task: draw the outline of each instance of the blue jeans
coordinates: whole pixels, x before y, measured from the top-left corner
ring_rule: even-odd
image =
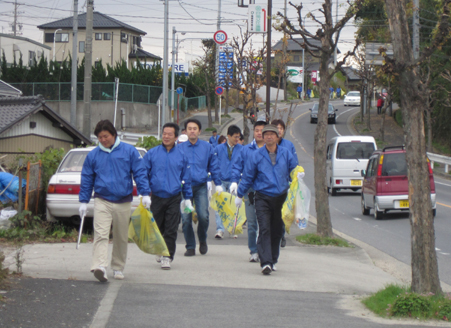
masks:
[[[195,186],[192,186],[193,198],[198,220],[198,227],[197,231],[198,237],[200,243],[205,243],[207,239],[207,234],[209,223],[208,202],[208,198],[207,183]],[[182,223],[183,231],[186,243],[186,249],[195,249],[196,243],[194,232],[192,224],[192,213],[182,213]]]
[[[250,251],[250,254],[258,253],[257,245],[257,241],[258,225],[255,207],[255,195],[253,204],[250,204],[248,193],[254,192],[253,188],[250,188],[248,192],[243,197],[244,202],[247,221],[248,239],[248,247]]]
[[[224,232],[224,228],[221,217],[217,211],[215,211],[215,216],[217,231],[221,231]],[[229,190],[231,183],[232,182],[225,181],[221,181],[222,183],[221,185],[224,191],[225,192],[227,192]]]

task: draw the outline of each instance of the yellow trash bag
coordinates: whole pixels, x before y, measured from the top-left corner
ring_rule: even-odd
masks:
[[[314,92],[312,88],[311,93],[311,98],[312,98],[316,97],[314,96]]]
[[[144,207],[141,202],[135,211],[133,212],[129,226],[128,237],[133,240],[142,251],[146,253],[164,256],[170,256],[168,249],[164,240],[153,217],[151,212]]]
[[[297,209],[296,207],[300,207],[301,206],[296,206],[297,202],[296,198],[299,193],[299,182],[297,176],[298,173],[304,172],[303,166],[296,166],[290,174],[292,182],[291,181],[286,200],[283,205],[282,210],[282,219],[284,222],[287,233],[290,233],[290,228],[295,218],[295,214]],[[310,202],[310,198],[308,201]],[[298,202],[299,205],[299,199]]]
[[[244,204],[239,209],[237,217],[236,216],[237,212],[235,204],[235,196],[233,196],[227,192],[223,192],[219,195],[216,193],[212,195],[210,206],[212,209],[218,212],[224,225],[224,227],[230,234],[234,235],[243,234],[243,229],[242,227],[246,220]],[[235,216],[236,218],[236,226],[235,223]]]

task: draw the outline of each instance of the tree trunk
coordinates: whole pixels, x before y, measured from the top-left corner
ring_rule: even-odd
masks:
[[[370,94],[370,90],[372,90],[372,88],[370,88],[370,83],[368,83],[367,92],[367,100],[366,98],[367,104],[367,114],[366,112],[367,118],[367,128],[370,132],[371,130],[371,120],[370,122],[371,116],[370,112],[371,110],[371,97],[372,91]]]
[[[215,110],[215,118],[214,122],[219,123],[219,117],[218,115],[220,111],[219,106],[219,100],[218,100],[219,98],[215,96],[214,98]]]
[[[399,73],[400,89],[404,91],[400,95],[404,126],[404,132],[406,143],[406,155],[408,170],[409,196],[411,231],[412,283],[411,287],[413,292],[441,294],[441,290],[435,246],[434,220],[431,207],[429,173],[427,164],[423,112],[425,101],[423,94],[420,90],[420,86],[417,67],[413,65],[414,61],[410,39],[408,21],[406,13],[406,0],[385,0],[395,58],[395,70]]]
[[[226,88],[225,105],[224,115],[228,115],[229,101],[229,88]]]
[[[319,82],[320,95],[319,96],[319,105],[317,123],[314,139],[314,164],[315,198],[315,205],[317,216],[317,234],[326,237],[333,237],[332,226],[330,215],[329,203],[328,199],[326,175],[326,154],[328,119],[329,91],[330,81],[330,75],[328,71],[328,63],[329,55],[323,53],[321,57],[320,68],[321,79]]]
[[[427,150],[428,152],[432,152],[432,120],[431,115],[432,107],[430,107],[429,102],[427,102],[426,115],[427,133]]]
[[[380,138],[382,142],[385,141],[384,133],[385,129],[385,123],[386,111],[388,107],[391,100],[391,99],[390,95],[388,95],[385,100],[385,102],[383,107],[381,110],[382,120],[381,118],[380,134]]]

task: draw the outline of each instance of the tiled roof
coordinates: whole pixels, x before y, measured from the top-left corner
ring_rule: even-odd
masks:
[[[350,81],[351,80],[363,80],[361,79],[363,78],[356,74],[357,70],[354,68],[352,67],[342,67],[342,69]]]
[[[31,96],[29,97],[0,97],[0,134],[6,131],[29,116],[41,111],[48,119],[61,125],[62,130],[73,138],[83,141],[86,145],[92,142],[68,122],[46,105],[43,96]]]
[[[99,12],[93,12],[93,29],[99,28],[113,28],[117,29],[118,28],[127,29],[136,32],[140,34],[146,35],[147,33],[130,25],[126,24],[106,15]],[[64,29],[72,29],[73,25],[73,16],[71,16],[66,18],[37,26],[40,29],[50,29],[54,30],[59,28]],[[86,29],[86,13],[78,15],[78,29]]]
[[[148,52],[142,49],[140,49],[138,48],[135,53],[131,52],[129,55],[129,58],[135,58],[137,57],[141,59],[142,58],[153,58],[158,60],[162,60],[162,58],[158,56]]]
[[[18,96],[22,95],[22,91],[19,90],[12,86],[1,80],[0,81],[0,97],[3,96]],[[0,123],[1,125],[1,121]]]
[[[292,39],[288,39],[287,46],[287,51],[301,51],[302,53],[302,47],[299,45],[304,43],[304,39],[302,38],[294,38]],[[272,48],[272,50],[282,50],[283,48],[283,44],[282,40],[279,40]],[[320,47],[321,47],[321,42],[319,41],[314,39],[308,38],[307,41],[308,42],[315,46]],[[312,49],[313,51],[317,51],[316,49]],[[337,53],[340,53],[339,49]]]

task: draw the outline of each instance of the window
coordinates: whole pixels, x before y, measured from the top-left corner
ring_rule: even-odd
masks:
[[[344,142],[338,144],[336,158],[341,159],[369,159],[372,154],[374,150],[374,143],[352,142]]]
[[[111,40],[111,33],[104,33],[104,40]]]
[[[366,177],[370,177],[374,176],[375,168],[378,165],[374,165],[377,163],[377,157],[370,159],[369,163],[367,168]]]
[[[126,43],[128,43],[128,35],[125,33],[121,33],[121,42]]]
[[[294,63],[295,62],[299,62],[300,60],[300,56],[298,55],[294,55],[293,58]]]
[[[29,67],[34,66],[35,60],[35,52],[33,51],[29,51],[29,60],[28,65]]]
[[[69,42],[69,34],[67,33],[57,33],[56,35],[55,42]]]
[[[102,33],[95,33],[95,40],[102,40]]]
[[[85,41],[80,41],[79,44],[79,53],[84,53],[85,51]]]
[[[94,66],[96,68],[100,67],[100,61],[95,61]]]
[[[141,37],[139,36],[133,36],[133,45],[137,45],[138,48],[142,47],[141,46]]]
[[[53,42],[54,38],[54,33],[45,33],[45,41],[46,43]]]

